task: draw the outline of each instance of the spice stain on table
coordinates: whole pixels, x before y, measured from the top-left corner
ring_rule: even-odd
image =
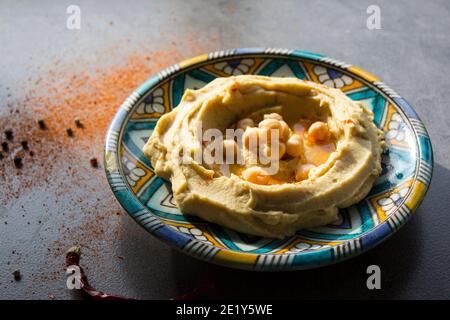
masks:
[[[2,248],[18,248],[2,254],[8,255],[9,279],[14,270],[21,268],[23,280],[32,278],[38,281],[53,282],[57,286],[64,286],[65,276],[63,265],[65,251],[74,244],[82,246],[86,263],[95,261],[96,268],[101,268],[103,259],[107,259],[103,253],[109,250],[126,235],[122,228],[126,216],[110,190],[102,166],[97,159],[102,159],[104,139],[108,127],[119,106],[134,89],[157,71],[181,60],[208,50],[191,37],[187,37],[187,42],[182,45],[182,52],[174,45],[162,46],[157,50],[144,48],[125,57],[120,51],[120,46],[97,54],[99,60],[105,53],[116,57],[113,66],[97,67],[96,61],[80,59],[72,64],[55,64],[35,79],[28,79],[30,88],[22,98],[8,105],[8,109],[0,118],[1,134],[0,140],[2,147],[0,161],[0,232],[5,228],[21,230],[26,229],[28,245],[35,247],[34,256],[22,255],[17,239],[7,239]],[[116,270],[103,270],[104,278],[96,281],[107,281]],[[0,289],[6,289],[12,284],[0,277]],[[26,266],[30,259],[40,262],[38,266]]]

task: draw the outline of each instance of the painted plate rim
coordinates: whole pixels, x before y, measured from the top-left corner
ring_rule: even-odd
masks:
[[[411,218],[411,214],[416,210],[426,195],[431,181],[433,169],[433,152],[430,138],[425,127],[415,111],[404,99],[375,76],[361,68],[318,54],[299,50],[272,48],[236,48],[201,55],[188,59],[164,69],[152,76],[135,90],[122,104],[115,115],[107,132],[104,149],[104,168],[110,188],[121,205],[134,220],[157,238],[183,252],[202,260],[229,267],[251,270],[275,271],[308,269],[340,262],[356,256],[374,247],[390,237]],[[215,60],[221,60],[225,58],[241,57],[246,55],[270,58],[285,57],[302,60],[309,60],[316,64],[320,64],[337,69],[345,74],[350,74],[369,87],[375,87],[384,94],[391,103],[401,110],[410,123],[416,144],[418,156],[418,164],[414,171],[414,176],[410,192],[401,206],[384,221],[369,231],[353,239],[348,240],[341,244],[332,247],[331,254],[335,256],[330,260],[329,255],[330,248],[324,248],[310,252],[304,252],[276,254],[265,253],[261,254],[240,252],[207,244],[176,230],[172,227],[163,223],[153,214],[151,210],[142,204],[130,188],[120,169],[119,149],[123,131],[130,117],[130,112],[143,95],[161,83],[167,81],[175,75]],[[427,169],[429,173],[429,179],[420,190],[414,189],[414,184],[418,181],[417,177],[419,172]],[[422,157],[422,147],[419,140],[418,131],[424,137],[428,139],[428,164]],[[398,211],[405,219],[399,224],[395,224],[393,228],[391,218]],[[276,257],[286,262],[274,264],[269,262]],[[365,246],[361,247],[361,239],[365,240]],[[411,207],[407,207],[406,202],[409,198]],[[328,255],[324,255],[326,249]]]

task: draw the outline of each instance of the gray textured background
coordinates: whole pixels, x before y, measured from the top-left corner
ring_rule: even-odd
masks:
[[[193,34],[202,42],[202,48],[186,51],[184,58],[207,51],[236,47],[278,47],[295,48],[324,54],[354,64],[372,72],[406,98],[416,110],[428,129],[434,149],[435,165],[432,185],[416,216],[391,239],[366,254],[337,265],[308,271],[281,273],[253,273],[222,268],[195,260],[171,249],[148,234],[124,214],[112,217],[111,227],[120,231],[118,238],[95,242],[94,234],[88,243],[96,248],[96,255],[85,254],[82,261],[93,284],[106,291],[142,298],[168,298],[182,294],[202,281],[215,282],[219,289],[209,293],[209,297],[297,298],[450,298],[450,221],[449,217],[450,195],[448,188],[450,181],[450,119],[448,115],[450,54],[449,28],[450,2],[444,1],[261,1],[70,1],[0,1],[0,116],[8,114],[7,103],[23,96],[25,78],[36,76],[35,65],[51,65],[56,58],[68,63],[81,56],[87,61],[112,43],[129,39],[122,51],[124,55],[144,44],[155,49]],[[55,202],[56,190],[41,185],[17,198],[5,199],[0,209],[0,298],[68,299],[81,297],[66,289],[62,256],[43,254],[61,235],[60,224],[72,224],[73,215],[61,214],[64,209],[85,216],[90,212],[61,201]],[[370,291],[365,288],[366,266],[377,263],[382,269],[382,290]],[[65,9],[70,4],[78,4],[82,10],[82,28],[78,31],[67,31]],[[366,9],[371,3],[381,6],[382,30],[369,31],[366,27]],[[95,196],[79,186],[72,191],[84,198],[83,208],[88,208]],[[81,177],[102,188],[106,186],[103,173]],[[16,267],[21,269],[24,278],[18,282],[12,281],[11,273]],[[45,229],[37,224],[37,218],[45,220]],[[119,57],[111,58],[105,55],[104,60],[114,63]]]

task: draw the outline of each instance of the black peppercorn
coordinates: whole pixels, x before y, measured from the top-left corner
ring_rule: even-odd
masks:
[[[91,158],[90,161],[91,166],[95,168],[99,167],[98,166],[98,162],[96,158]]]
[[[46,130],[46,125],[43,119],[39,119],[37,122],[40,129],[44,130],[45,128]]]
[[[17,168],[21,168],[23,166],[22,159],[21,157],[17,156],[14,159],[14,164],[16,167]]]
[[[25,141],[21,141],[22,148],[25,150],[28,150],[28,142],[24,140]]]
[[[11,140],[13,139],[13,131],[9,129],[4,131],[6,138],[6,139]]]

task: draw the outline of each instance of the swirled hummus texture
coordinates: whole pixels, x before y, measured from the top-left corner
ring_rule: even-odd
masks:
[[[356,203],[366,196],[381,171],[381,155],[384,145],[381,131],[373,124],[373,114],[364,108],[361,103],[350,100],[341,91],[318,84],[293,78],[281,78],[246,75],[237,77],[219,78],[199,90],[186,90],[180,104],[172,111],[161,117],[143,150],[151,162],[157,175],[171,182],[174,198],[179,208],[183,213],[197,216],[205,220],[245,233],[259,236],[281,238],[292,235],[299,229],[326,225],[337,220],[338,210]],[[202,146],[201,132],[196,129],[201,121],[203,131],[213,128],[223,132],[240,120],[265,110],[277,110],[290,127],[299,119],[319,120],[326,124],[336,146],[323,163],[314,165],[303,181],[287,180],[283,183],[271,184],[258,184],[244,179],[237,173],[224,174],[215,168],[200,161],[192,155]],[[280,160],[280,168],[288,167],[295,160],[289,158]],[[180,161],[181,153],[185,160]]]

